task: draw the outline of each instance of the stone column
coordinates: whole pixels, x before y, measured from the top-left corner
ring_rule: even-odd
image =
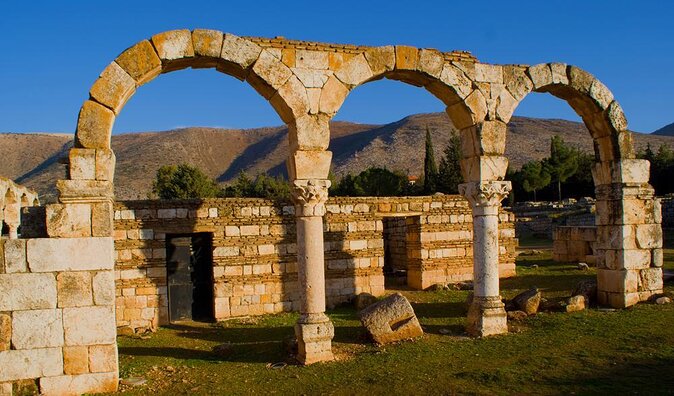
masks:
[[[467,330],[470,335],[478,337],[507,333],[507,317],[499,292],[499,238],[498,215],[501,200],[505,198],[511,189],[511,183],[506,181],[492,181],[488,182],[472,182],[459,185],[459,191],[471,204],[473,215],[474,300],[469,308]]]
[[[295,331],[298,343],[298,359],[303,364],[311,364],[316,362],[332,360],[331,341],[334,335],[334,327],[330,320],[325,314],[326,299],[325,294],[325,272],[323,230],[323,219],[330,181],[322,179],[299,179],[293,181],[293,197],[295,204],[295,210],[297,230],[297,248],[299,284],[301,295],[300,317],[295,327]]]

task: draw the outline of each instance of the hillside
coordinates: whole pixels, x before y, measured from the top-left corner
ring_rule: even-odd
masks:
[[[287,131],[281,127],[262,128],[239,130],[194,127],[161,132],[130,133],[113,136],[112,146],[117,158],[115,192],[118,199],[134,199],[146,197],[157,169],[162,165],[186,162],[197,166],[221,182],[232,181],[241,169],[252,175],[262,172],[273,174],[285,174],[285,160],[288,152]],[[438,161],[454,129],[445,113],[415,114],[393,123],[382,125],[368,125],[345,122],[331,123],[332,138],[330,148],[333,153],[333,168],[338,177],[348,173],[355,173],[374,165],[418,175],[422,173],[423,166],[424,134],[427,126],[431,131]],[[42,201],[53,199],[55,181],[65,176],[64,160],[71,143],[72,135],[42,134],[0,134],[0,175],[6,176],[37,190],[43,195]],[[528,160],[542,158],[548,155],[550,138],[556,134],[562,136],[565,141],[587,152],[592,152],[592,141],[583,124],[562,120],[513,117],[510,123],[506,153],[513,167],[518,167]],[[665,143],[674,149],[674,137],[648,135],[636,133],[635,140],[638,149],[649,143],[655,148]]]
[[[657,130],[652,133],[653,135],[666,136],[674,136],[674,122],[670,124],[665,126]]]

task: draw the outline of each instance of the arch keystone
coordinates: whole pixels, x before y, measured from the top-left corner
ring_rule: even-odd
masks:
[[[188,29],[176,30],[163,32],[152,36],[151,41],[163,65],[162,70],[163,73],[183,69],[190,66],[191,58],[194,58],[194,50],[192,42],[192,34]]]
[[[119,114],[124,105],[135,92],[136,84],[135,80],[123,69],[115,62],[107,66],[93,85],[90,91],[91,98],[111,109],[115,114]]]
[[[540,64],[529,67],[527,72],[533,84],[535,91],[543,87],[550,85],[553,81],[552,76],[552,72],[548,64]]]
[[[219,58],[222,52],[224,36],[223,32],[215,30],[201,29],[196,29],[192,31],[192,43],[195,56],[215,58]]]
[[[398,45],[399,46],[395,46],[395,70],[416,70],[418,63],[418,49],[414,47]]]
[[[84,103],[80,111],[78,121],[75,146],[83,148],[102,148],[100,149],[110,148],[110,141],[112,128],[115,118],[113,111],[98,103],[87,99]]]
[[[135,81],[137,86],[143,85],[151,80],[161,73],[162,64],[160,59],[151,43],[147,40],[144,40],[126,50],[118,56],[115,62],[131,76]]]

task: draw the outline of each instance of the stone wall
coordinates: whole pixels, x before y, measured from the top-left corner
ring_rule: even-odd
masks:
[[[166,257],[166,235],[207,232],[213,234],[214,314],[215,319],[297,310],[299,305],[294,207],[260,199],[209,199],[201,201],[131,201],[116,203],[114,217],[116,262],[117,308],[117,325],[137,330],[154,329],[168,320]],[[355,294],[368,293],[378,296],[384,292],[384,219],[394,216],[405,221],[407,243],[408,285],[424,289],[436,283],[457,282],[472,279],[472,217],[468,203],[461,196],[435,196],[430,197],[378,198],[332,198],[327,202],[324,226],[327,303],[331,306],[350,300]],[[514,216],[504,211],[501,215],[501,276],[515,275],[514,252],[516,244],[513,225]]]
[[[0,394],[12,394],[12,386],[27,385],[42,394],[74,394],[88,392],[109,392],[117,389],[117,354],[114,315],[115,292],[113,266],[113,240],[109,238],[16,239],[0,239],[0,332]]]
[[[7,233],[8,238],[17,238],[22,222],[22,216],[21,212],[22,208],[27,208],[35,206],[39,206],[38,194],[34,191],[26,187],[16,184],[11,180],[6,178],[0,177],[0,234]]]
[[[384,232],[385,264],[387,268],[390,267],[390,271],[394,272],[407,271],[408,267],[407,247],[408,225],[408,218],[410,225],[414,224],[413,218],[403,217],[387,217],[383,219]]]
[[[560,262],[584,262],[592,264],[596,263],[595,251],[596,233],[597,230],[595,226],[561,226],[554,229],[553,234],[553,260]]]

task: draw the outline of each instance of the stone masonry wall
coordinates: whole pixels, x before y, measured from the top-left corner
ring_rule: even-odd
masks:
[[[215,319],[298,310],[299,304],[294,207],[260,199],[209,199],[201,201],[138,201],[116,202],[114,215],[117,295],[117,326],[143,331],[168,322],[168,308],[166,274],[166,234],[208,232],[213,234],[214,314]],[[389,216],[406,216],[409,272],[408,285],[417,288],[426,288],[435,283],[446,283],[472,279],[472,219],[469,205],[461,196],[435,196],[430,197],[378,198],[331,198],[326,205],[324,225],[327,303],[331,306],[350,300],[355,294],[368,293],[378,296],[384,292],[383,266],[384,262],[383,219]],[[501,216],[501,276],[515,275],[514,252],[515,244],[513,223],[514,215],[504,212]]]
[[[594,226],[558,226],[553,231],[553,260],[560,262],[584,262],[592,264],[596,263],[595,252],[596,246],[596,236],[597,228]]]
[[[407,257],[407,229],[408,231],[407,221],[408,217],[389,217],[383,219],[384,229],[385,260],[389,259],[390,263],[385,263],[387,266],[390,265],[392,271],[406,271],[408,266]]]
[[[117,389],[117,354],[114,315],[115,292],[113,266],[113,240],[109,238],[18,239],[0,239],[0,332],[0,394],[12,394],[13,386],[31,387],[41,394],[77,394],[87,392],[109,392]]]

